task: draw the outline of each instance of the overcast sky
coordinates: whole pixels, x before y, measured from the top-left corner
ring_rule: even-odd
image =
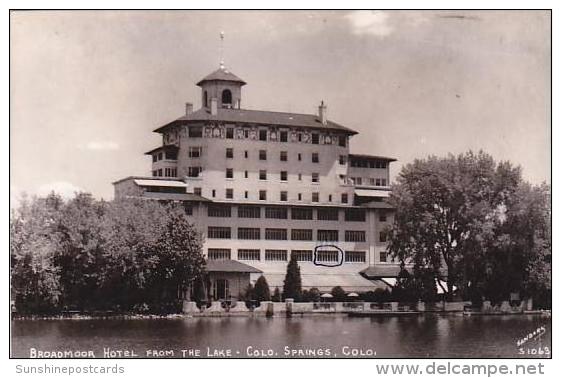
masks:
[[[150,175],[151,159],[142,153],[162,144],[160,136],[150,131],[182,115],[187,100],[200,107],[198,80],[218,68],[220,57],[219,32],[225,31],[224,57],[227,68],[247,82],[242,93],[242,107],[250,109],[315,113],[321,100],[326,102],[330,119],[360,132],[351,141],[352,152],[391,156],[400,160],[392,165],[392,178],[402,166],[415,158],[484,149],[498,160],[509,160],[523,167],[524,177],[533,183],[550,182],[550,21],[548,12],[500,11],[335,12],[331,11],[235,12],[149,12],[144,11],[50,12],[11,13],[11,195],[21,192],[44,194],[53,188],[65,194],[81,189],[110,200],[114,196],[111,182],[129,175]]]

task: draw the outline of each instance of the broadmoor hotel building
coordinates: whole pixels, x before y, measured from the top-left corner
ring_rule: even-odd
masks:
[[[322,101],[317,114],[302,114],[242,109],[242,88],[246,83],[221,65],[219,69],[200,80],[202,107],[194,112],[192,103],[187,103],[183,116],[154,130],[162,136],[162,144],[145,154],[152,156],[152,175],[148,177],[128,177],[114,182],[115,197],[137,197],[182,203],[193,223],[205,236],[204,249],[212,299],[236,298],[261,275],[265,276],[272,290],[277,287],[282,291],[287,262],[296,255],[301,271],[303,289],[317,288],[322,292],[328,292],[337,285],[349,292],[363,292],[388,287],[387,282],[396,277],[400,267],[388,257],[384,229],[392,222],[393,209],[386,201],[390,193],[389,182],[390,157],[349,153],[349,141],[358,132],[327,119],[326,107]]]

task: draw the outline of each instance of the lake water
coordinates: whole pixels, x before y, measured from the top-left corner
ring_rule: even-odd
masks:
[[[155,354],[174,358],[219,356],[246,357],[268,356],[277,358],[290,356],[301,357],[409,357],[550,357],[551,349],[551,319],[535,315],[484,316],[440,315],[399,317],[351,318],[343,316],[321,316],[297,318],[251,318],[247,317],[213,318],[60,320],[12,320],[12,357],[30,357],[30,353],[45,352],[79,351],[92,354],[96,357],[120,356],[146,357]],[[538,339],[533,339],[522,346],[524,354],[520,354],[517,341],[537,330],[542,334]]]

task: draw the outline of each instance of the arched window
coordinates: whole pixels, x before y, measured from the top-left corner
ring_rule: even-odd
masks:
[[[232,105],[232,94],[230,90],[229,89],[225,89],[222,93],[222,105]]]
[[[207,91],[204,91],[203,94],[203,105],[204,107],[208,107],[208,98]]]

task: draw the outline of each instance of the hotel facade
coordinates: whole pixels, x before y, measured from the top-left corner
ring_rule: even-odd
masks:
[[[182,204],[193,224],[205,236],[204,249],[209,275],[209,295],[215,300],[239,297],[248,285],[264,274],[272,290],[278,287],[282,291],[287,264],[292,255],[297,258],[301,271],[303,289],[317,288],[322,292],[328,292],[337,285],[349,292],[364,292],[387,287],[388,280],[395,278],[399,270],[398,264],[391,261],[386,250],[385,228],[393,221],[393,208],[386,202],[390,192],[390,164],[396,159],[376,155],[350,154],[349,142],[358,132],[327,119],[327,107],[321,102],[316,115],[250,110],[242,108],[242,88],[246,83],[222,66],[197,83],[201,90],[201,108],[195,111],[191,103],[186,103],[184,116],[153,130],[162,135],[162,144],[147,153],[152,159],[152,175],[148,177],[131,176],[114,182],[115,198],[138,197]]]

